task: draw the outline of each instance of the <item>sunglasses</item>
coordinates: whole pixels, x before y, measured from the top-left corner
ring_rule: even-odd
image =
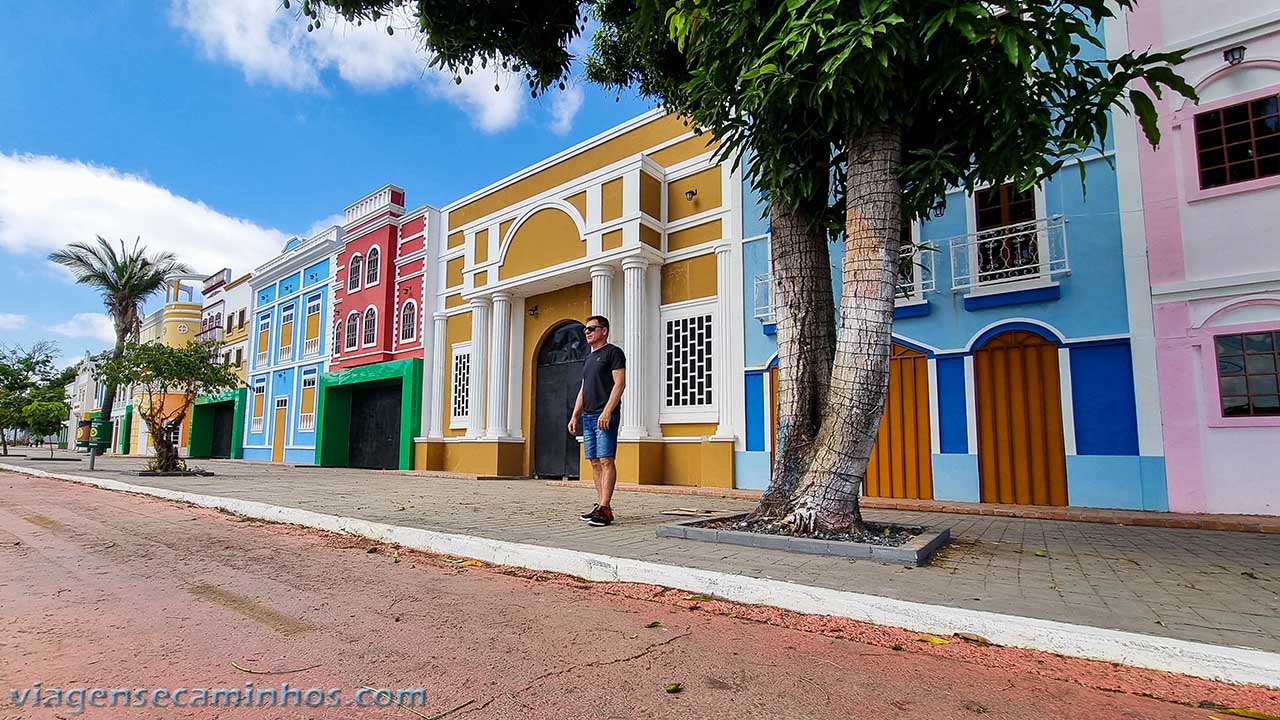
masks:
[[[590,333],[602,329],[603,326],[593,325],[585,326],[585,332]]]

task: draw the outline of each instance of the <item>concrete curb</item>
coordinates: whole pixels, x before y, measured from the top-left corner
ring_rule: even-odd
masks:
[[[233,512],[247,517],[348,534],[428,552],[474,558],[490,563],[568,574],[592,581],[645,583],[711,595],[738,602],[767,605],[803,613],[829,615],[945,636],[958,632],[976,633],[997,644],[1171,672],[1225,682],[1256,684],[1280,690],[1280,654],[1244,648],[1222,646],[1046,620],[905,601],[885,597],[569,550],[398,526],[251,501],[170,490],[0,463],[0,469],[31,475],[66,480],[110,490],[138,493]]]

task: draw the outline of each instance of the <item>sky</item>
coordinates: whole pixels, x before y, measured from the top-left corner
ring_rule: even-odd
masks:
[[[391,18],[396,34],[379,25],[330,23],[309,34],[304,20],[275,0],[67,0],[8,4],[0,31],[0,346],[57,340],[63,365],[109,346],[112,333],[99,296],[46,259],[51,250],[99,236],[171,251],[201,274],[229,267],[238,275],[274,256],[288,239],[332,225],[345,206],[389,182],[406,189],[406,206],[443,205],[643,112],[652,104],[630,93],[617,94],[575,79],[565,89],[534,99],[516,77],[479,69],[458,86],[451,75],[429,68],[407,18]],[[588,43],[577,42],[573,50],[581,56]]]

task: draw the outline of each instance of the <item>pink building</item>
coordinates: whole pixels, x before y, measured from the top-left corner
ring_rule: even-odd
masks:
[[[1130,49],[1185,50],[1185,62],[1177,69],[1199,93],[1199,103],[1168,96],[1159,104],[1163,142],[1157,150],[1131,133],[1117,134],[1117,161],[1122,178],[1122,210],[1141,209],[1128,217],[1125,230],[1145,239],[1151,284],[1156,360],[1170,511],[1190,512],[1280,514],[1280,473],[1273,453],[1280,440],[1280,229],[1280,15],[1276,0],[1237,0],[1209,3],[1202,0],[1144,0],[1127,19]]]

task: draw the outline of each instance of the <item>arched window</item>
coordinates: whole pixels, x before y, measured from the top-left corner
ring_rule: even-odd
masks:
[[[401,325],[400,332],[400,341],[412,341],[416,336],[416,305],[413,300],[408,300],[403,304],[400,320]]]
[[[359,333],[359,313],[353,312],[348,315],[346,323],[345,341],[344,346],[346,350],[356,349]]]
[[[374,344],[376,340],[377,320],[375,308],[371,307],[365,311],[364,319],[363,344],[368,345]]]
[[[372,247],[368,252],[365,262],[366,267],[365,282],[366,286],[375,284],[379,281],[380,271],[380,250],[376,247]]]
[[[363,260],[361,256],[357,254],[352,257],[349,263],[348,274],[348,291],[358,290],[361,286],[363,264]]]

